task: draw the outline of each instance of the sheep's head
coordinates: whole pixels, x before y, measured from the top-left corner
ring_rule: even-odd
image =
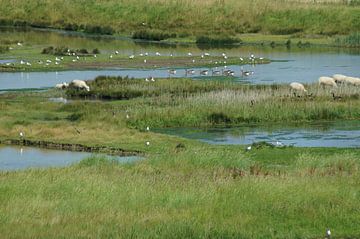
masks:
[[[89,86],[85,86],[87,92],[88,91],[89,92],[90,91],[90,87]]]

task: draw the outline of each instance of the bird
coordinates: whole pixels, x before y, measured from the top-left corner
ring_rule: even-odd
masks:
[[[210,54],[206,52],[205,51],[204,56],[210,56]]]
[[[241,75],[244,76],[249,76],[255,73],[252,71],[247,71],[241,70]]]
[[[130,59],[134,59],[135,56],[134,55],[130,55],[129,58]]]
[[[281,141],[276,141],[276,143],[275,143],[277,147],[280,147],[284,146],[283,143],[279,142]]]
[[[252,148],[251,144],[250,147],[249,145],[246,149],[246,151],[250,151]]]
[[[146,145],[149,146],[150,144],[149,140],[148,142],[147,140]]]
[[[242,61],[244,60],[242,57],[238,58]]]
[[[149,131],[150,129],[148,125],[146,128],[146,131]]]
[[[200,70],[200,75],[208,75],[208,72],[210,71],[206,70],[202,70],[201,72]]]
[[[213,76],[216,75],[221,75],[221,71],[219,70],[212,70],[212,74]]]
[[[174,69],[170,69],[169,71],[168,69],[169,76],[170,74],[175,75],[176,74],[176,70]]]
[[[19,134],[20,138],[24,138],[25,134],[21,131]]]
[[[326,236],[324,236],[328,239],[332,238],[331,237],[331,233],[330,229],[327,229],[326,232]]]
[[[147,60],[145,58],[143,62],[146,63],[147,63]]]
[[[149,79],[147,78],[144,79],[146,80],[144,81],[149,82]]]
[[[18,46],[22,46],[23,44],[20,42],[17,43]]]
[[[115,53],[116,55],[119,54],[119,51],[116,50]]]
[[[192,53],[190,52],[186,55],[191,56],[192,56]]]
[[[126,119],[129,119],[130,117],[127,113],[126,115]]]
[[[155,82],[155,81],[154,77],[151,77],[150,80],[151,82]]]
[[[112,59],[113,57],[113,55],[110,55],[109,58]]]
[[[97,56],[98,55],[94,54],[94,58],[97,58]]]
[[[191,69],[187,70],[185,70],[185,75],[188,76],[186,75],[191,75],[195,74],[195,70]]]
[[[156,56],[160,56],[162,55],[158,52],[156,52],[155,54]]]

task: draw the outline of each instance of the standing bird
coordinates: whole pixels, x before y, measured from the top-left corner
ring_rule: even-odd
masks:
[[[23,139],[25,135],[22,131],[19,133],[20,138]]]
[[[330,229],[327,229],[326,232],[325,238],[328,239],[332,238],[331,237],[331,233]]]

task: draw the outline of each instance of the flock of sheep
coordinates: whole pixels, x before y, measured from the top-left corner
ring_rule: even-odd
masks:
[[[323,76],[322,76],[318,79],[319,85],[323,87],[329,86],[332,87],[337,87],[339,83],[340,84],[344,84],[356,86],[360,86],[360,78],[347,76],[339,74],[336,74],[331,77]],[[292,82],[290,85],[291,90],[303,92],[307,92],[303,84],[296,82]]]

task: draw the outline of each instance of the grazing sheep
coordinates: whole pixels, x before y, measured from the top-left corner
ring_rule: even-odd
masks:
[[[347,76],[340,74],[335,74],[334,73],[333,78],[337,84],[338,83],[342,84],[346,83],[346,80],[345,80]]]
[[[327,86],[337,87],[337,85],[334,79],[331,77],[321,76],[323,77],[321,77],[318,79],[319,83],[319,85],[324,87]]]
[[[292,82],[290,85],[291,90],[303,92],[307,92],[307,91],[304,86],[303,84],[296,82]]]
[[[86,91],[90,91],[90,87],[86,84],[86,82],[82,80],[76,80],[78,79],[74,80],[70,83],[70,87],[71,86],[78,89],[86,89]]]
[[[354,77],[346,77],[345,80],[346,83],[356,86],[360,86],[360,78]]]

